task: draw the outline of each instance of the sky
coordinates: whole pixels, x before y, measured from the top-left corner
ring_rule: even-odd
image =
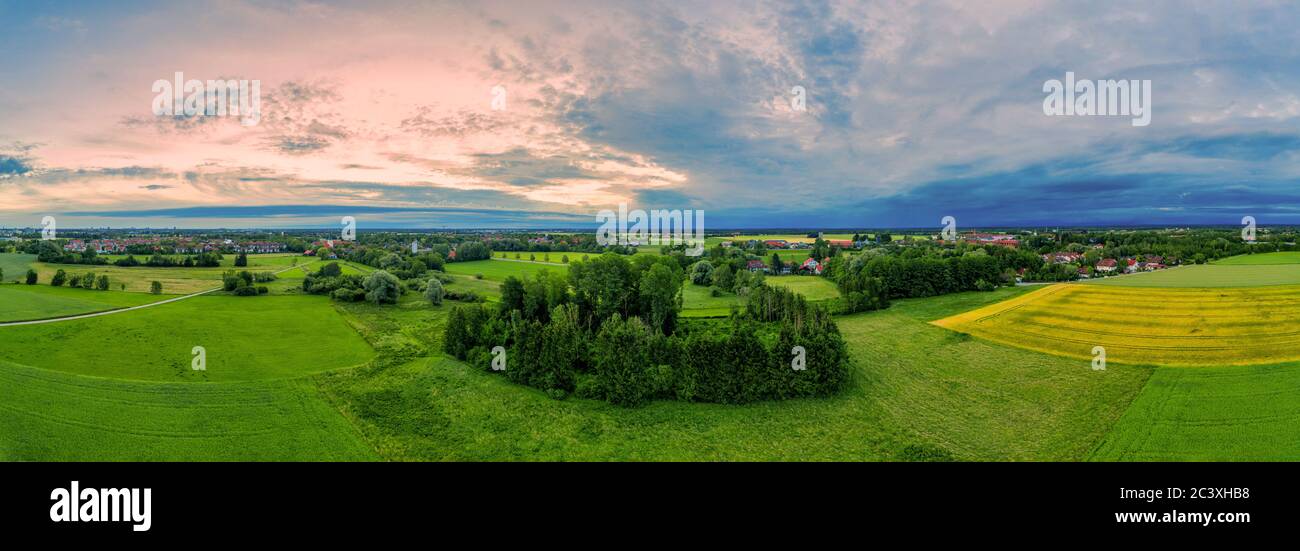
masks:
[[[43,216],[54,216],[60,227],[331,227],[350,215],[364,228],[555,228],[594,225],[598,211],[617,208],[704,210],[706,228],[834,228],[939,227],[945,215],[966,226],[1239,224],[1246,215],[1263,225],[1300,223],[1300,7],[1293,2],[801,1],[539,1],[389,2],[383,1],[57,2],[0,0],[0,227],[39,227]],[[1045,113],[1046,83],[1068,73],[1077,79],[1150,81],[1150,124],[1138,127],[1131,116],[1058,116]],[[179,71],[185,80],[240,79],[260,82],[260,119],[246,126],[237,116],[155,115],[155,81],[172,81]]]

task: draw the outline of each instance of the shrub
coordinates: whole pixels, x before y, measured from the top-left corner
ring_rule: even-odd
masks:
[[[269,288],[266,286],[256,286],[257,294],[261,295],[270,293],[269,292]]]
[[[51,280],[51,285],[56,287],[64,285],[67,279],[67,273],[62,269],[58,269],[54,275]]]
[[[90,272],[83,277],[81,281],[83,288],[88,290],[94,288],[96,280],[96,275],[94,272]]]
[[[365,291],[360,289],[343,288],[339,288],[332,291],[329,296],[333,299],[344,302],[358,302],[364,300],[366,295]]]
[[[713,277],[714,267],[708,260],[701,260],[692,267],[690,278],[692,283],[696,285],[707,286],[713,284]]]
[[[236,296],[255,296],[258,294],[258,290],[256,288],[249,286],[241,286],[234,289],[233,294]]]
[[[29,285],[33,285],[37,283],[38,275],[35,270],[29,269],[26,274],[25,284]]]
[[[96,281],[96,289],[103,291],[107,291],[109,287],[109,277],[106,275],[99,275]]]
[[[389,304],[396,303],[400,289],[398,279],[387,271],[378,270],[366,276],[363,282],[367,300],[376,304]]]
[[[163,289],[162,284],[158,281],[152,281],[150,290],[151,294],[157,295],[161,295]]]
[[[440,305],[443,300],[444,290],[440,281],[435,278],[430,278],[425,284],[424,297],[433,305]]]

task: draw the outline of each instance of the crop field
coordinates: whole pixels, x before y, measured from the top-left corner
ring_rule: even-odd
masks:
[[[65,316],[103,311],[149,303],[165,298],[149,294],[77,289],[44,285],[22,285],[6,284],[0,286],[0,322],[31,320]]]
[[[1283,364],[1202,368],[1161,367],[1154,372],[1139,396],[1091,456],[1092,460],[1115,461],[1161,461],[1300,461],[1300,440],[1297,436],[1300,416],[1300,363]]]
[[[318,261],[315,257],[302,255],[297,253],[272,253],[268,254],[248,254],[248,266],[237,268],[252,270],[261,269],[265,270],[278,269]],[[235,269],[235,262],[239,254],[224,254],[219,266],[228,269]],[[105,254],[99,256],[106,259],[111,263],[119,259],[125,258],[130,255],[112,254]],[[179,254],[177,255],[162,255],[177,261],[183,261],[187,255]],[[149,255],[133,255],[137,260],[143,263],[148,260]]]
[[[1148,272],[1094,279],[1086,283],[1092,285],[1131,287],[1195,288],[1206,287],[1248,287],[1274,285],[1300,285],[1300,264],[1274,263],[1264,263],[1252,264],[1238,261],[1237,263],[1223,263],[1196,265],[1188,265]]]
[[[39,275],[39,284],[48,285],[57,270],[62,269],[69,275],[93,272],[98,275],[107,275],[110,280],[110,289],[119,290],[122,283],[126,285],[127,292],[147,293],[150,289],[151,282],[156,280],[162,283],[164,294],[186,294],[207,290],[221,285],[221,273],[228,268],[181,268],[94,266],[55,264],[37,262],[32,265]]]
[[[1013,300],[936,321],[937,325],[1005,344],[1090,361],[1095,346],[1104,346],[1108,363],[1183,365],[1232,365],[1281,362],[1300,360],[1300,286],[1276,286],[1249,288],[1142,288],[1066,284],[1046,287]]]
[[[80,374],[121,379],[157,381],[234,381],[291,377],[361,364],[372,358],[373,351],[332,309],[328,298],[316,296],[265,296],[253,297],[201,296],[126,313],[46,324],[0,328],[0,358],[23,365]],[[206,350],[206,371],[191,370],[192,347],[203,346]]]
[[[1259,265],[1282,264],[1300,264],[1300,252],[1275,252],[1273,253],[1267,253],[1247,255],[1238,255],[1218,260],[1213,264],[1222,265]]]
[[[568,271],[568,265],[547,263],[492,259],[466,262],[452,262],[445,265],[446,272],[450,274],[473,276],[481,274],[486,279],[499,282],[510,276],[514,276],[522,279],[542,271],[548,271],[554,274],[565,275]]]
[[[3,282],[22,281],[31,263],[36,261],[36,255],[15,253],[0,253],[0,268],[3,272]]]

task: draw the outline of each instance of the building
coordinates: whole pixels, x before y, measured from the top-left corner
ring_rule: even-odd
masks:
[[[1108,273],[1113,272],[1118,268],[1118,264],[1116,260],[1112,259],[1103,259],[1097,263],[1096,268],[1097,271],[1104,272]]]
[[[767,272],[768,269],[765,263],[761,260],[749,260],[746,264],[746,268],[751,272]]]

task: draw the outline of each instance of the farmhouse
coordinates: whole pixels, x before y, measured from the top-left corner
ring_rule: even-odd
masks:
[[[1056,264],[1062,264],[1077,263],[1083,259],[1083,255],[1079,253],[1069,252],[1058,252],[1056,253],[1041,255],[1045,262]]]
[[[1105,272],[1107,273],[1115,271],[1117,269],[1118,265],[1117,261],[1113,259],[1103,259],[1097,263],[1096,268],[1097,271]]]
[[[820,275],[824,266],[813,258],[807,258],[800,266],[800,270]]]
[[[844,249],[849,249],[854,247],[854,244],[852,240],[827,240],[827,242],[830,246],[837,247]]]
[[[767,266],[766,266],[763,261],[759,260],[749,260],[746,265],[746,268],[751,272],[768,272]]]
[[[764,240],[764,245],[769,248],[787,248],[789,243],[785,240]]]

